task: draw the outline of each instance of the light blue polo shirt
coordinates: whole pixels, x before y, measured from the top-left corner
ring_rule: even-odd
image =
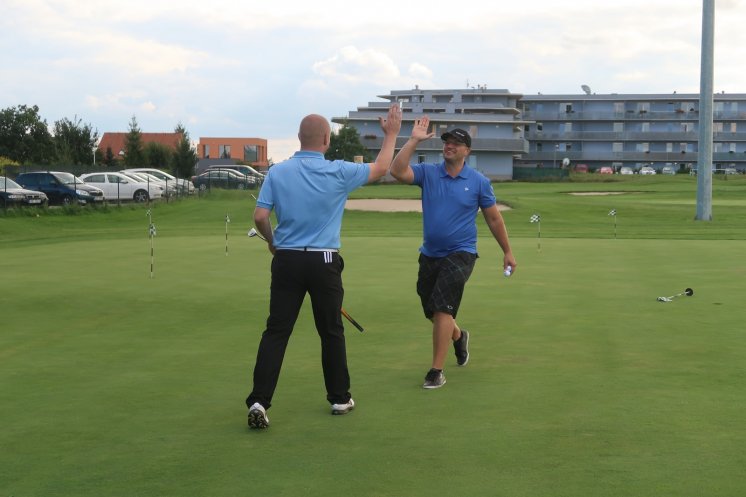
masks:
[[[414,175],[414,184],[422,188],[423,226],[423,243],[419,250],[425,255],[432,257],[444,257],[452,253],[462,251],[477,254],[477,231],[475,219],[480,208],[489,208],[497,203],[490,180],[477,171],[465,165],[456,177],[452,177],[446,172],[445,163],[435,164],[423,164],[411,165]]]
[[[278,249],[301,248],[317,248],[340,249],[340,233],[343,213],[348,193],[367,183],[370,171],[370,165],[337,160],[328,162],[320,152],[298,151],[289,159],[271,167],[261,188],[257,202],[258,207],[274,210],[278,224],[274,231],[274,246]]]

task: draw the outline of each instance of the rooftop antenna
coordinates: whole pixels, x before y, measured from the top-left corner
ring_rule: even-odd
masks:
[[[589,86],[584,84],[580,86],[582,87],[581,88],[585,93],[585,94],[589,95],[591,94],[591,90]]]

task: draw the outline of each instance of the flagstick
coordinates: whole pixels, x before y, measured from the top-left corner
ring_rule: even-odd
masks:
[[[617,239],[617,219],[615,214],[614,219],[614,238]]]
[[[149,229],[150,249],[150,279],[153,279],[154,275],[154,238],[156,234],[156,229],[152,221],[152,214],[151,209],[148,209],[146,213],[148,217],[149,221]]]
[[[228,256],[228,223],[230,222],[228,213],[226,214],[225,223],[225,255]]]
[[[154,237],[150,235],[150,253],[151,257],[150,264],[150,278],[153,279],[154,275],[154,245],[153,241]]]
[[[541,218],[540,214],[536,213],[538,214],[533,214],[530,219],[530,222],[533,223],[535,222],[538,223],[537,240],[537,251],[541,252]]]

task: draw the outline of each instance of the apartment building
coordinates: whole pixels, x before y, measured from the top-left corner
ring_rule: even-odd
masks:
[[[494,180],[513,178],[513,168],[560,168],[566,158],[571,166],[585,164],[592,171],[604,166],[611,166],[617,171],[624,165],[636,170],[649,165],[659,171],[666,165],[683,172],[695,169],[698,159],[699,121],[699,94],[593,94],[589,90],[576,94],[524,95],[483,87],[443,90],[421,90],[417,87],[413,90],[396,91],[380,96],[385,102],[372,102],[342,117],[332,119],[336,124],[347,122],[358,130],[363,144],[374,154],[378,152],[382,139],[377,117],[384,117],[390,102],[402,102],[404,117],[398,147],[403,144],[411,132],[413,120],[427,113],[431,119],[431,130],[437,134],[418,148],[417,162],[438,162],[442,160],[440,134],[451,127],[463,127],[475,138],[468,164]],[[746,94],[714,94],[713,151],[713,170],[732,168],[746,172]]]
[[[525,135],[529,143],[529,151],[514,162],[517,167],[559,167],[563,159],[568,158],[571,164],[587,164],[590,170],[609,165],[618,171],[624,165],[638,171],[642,166],[651,166],[659,171],[666,166],[673,166],[676,170],[683,171],[695,168],[698,160],[699,118],[699,94],[592,94],[588,92],[575,95],[524,95],[519,104],[522,118],[530,122],[525,126]],[[735,168],[746,171],[746,94],[719,94],[714,95],[713,142],[713,169]]]
[[[398,102],[403,108],[403,122],[396,148],[401,147],[407,140],[411,133],[415,119],[427,114],[430,118],[431,131],[435,133],[435,137],[420,144],[415,159],[417,163],[442,161],[442,142],[439,136],[450,128],[459,127],[468,131],[472,137],[472,151],[468,159],[468,165],[495,180],[512,178],[514,157],[528,152],[528,143],[524,137],[524,128],[531,123],[521,119],[518,104],[521,96],[504,89],[489,89],[485,86],[467,89],[435,90],[422,90],[416,87],[412,90],[393,91],[389,94],[380,96],[384,102],[369,102],[367,106],[359,107],[344,117],[334,117],[331,122],[340,124],[347,123],[356,128],[360,135],[361,142],[376,156],[384,138],[377,118],[385,116],[391,103]]]
[[[269,166],[267,152],[267,140],[260,138],[247,138],[235,137],[231,138],[221,137],[200,137],[197,148],[197,155],[199,160],[197,169],[198,171],[214,164],[235,163],[235,161],[243,161],[258,169],[266,170]]]

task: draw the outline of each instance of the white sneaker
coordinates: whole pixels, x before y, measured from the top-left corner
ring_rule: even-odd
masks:
[[[248,424],[250,428],[255,429],[266,429],[269,425],[269,421],[265,410],[263,406],[258,403],[254,403],[249,410],[248,419]]]
[[[333,404],[331,407],[333,415],[341,415],[346,414],[354,408],[355,404],[353,399],[351,398],[347,403],[343,404]]]

